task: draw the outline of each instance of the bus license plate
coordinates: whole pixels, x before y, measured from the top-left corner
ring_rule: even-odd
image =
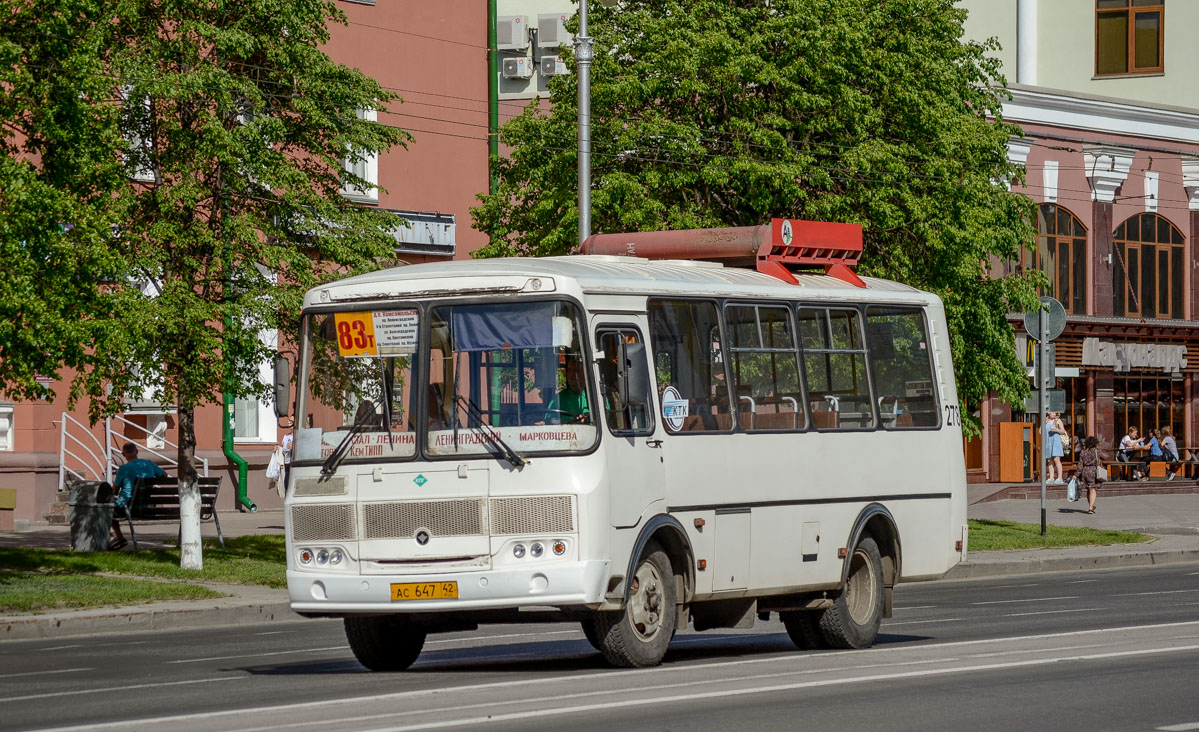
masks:
[[[444,599],[458,599],[458,588],[457,581],[452,582],[404,583],[397,583],[391,584],[391,600],[396,601]]]

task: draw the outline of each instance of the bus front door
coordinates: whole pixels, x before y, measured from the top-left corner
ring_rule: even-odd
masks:
[[[626,324],[603,324],[596,328],[596,361],[602,413],[607,433],[602,439],[609,487],[611,525],[617,529],[636,526],[648,508],[664,497],[664,467],[661,440],[654,437],[656,429],[647,349],[639,327]]]

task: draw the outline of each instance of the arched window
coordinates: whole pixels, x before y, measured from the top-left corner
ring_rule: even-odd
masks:
[[[1038,240],[1036,253],[1025,249],[1024,268],[1039,268],[1049,277],[1050,284],[1045,292],[1060,301],[1068,313],[1085,315],[1087,311],[1087,283],[1086,230],[1081,221],[1067,210],[1054,204],[1044,203],[1038,206]]]
[[[1114,255],[1113,270],[1114,307],[1116,316],[1183,319],[1184,269],[1184,240],[1180,230],[1160,215],[1153,213],[1143,213],[1132,216],[1120,225],[1113,234]]]

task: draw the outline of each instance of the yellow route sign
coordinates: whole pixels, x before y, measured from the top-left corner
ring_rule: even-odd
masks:
[[[372,313],[368,311],[357,311],[359,312],[334,313],[339,355],[344,358],[374,356],[379,355],[376,340]]]

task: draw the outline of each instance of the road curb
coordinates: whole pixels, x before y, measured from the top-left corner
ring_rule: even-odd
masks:
[[[1076,571],[1100,569],[1142,567],[1181,563],[1199,563],[1199,549],[1148,552],[1129,552],[1120,554],[1066,557],[1062,557],[983,560],[974,562],[970,561],[960,563],[946,574],[944,579],[956,579],[979,578],[1047,572]]]
[[[148,606],[67,612],[25,616],[7,616],[0,619],[0,641],[39,639],[141,631],[191,629],[195,628],[246,625],[300,619],[291,610],[288,602],[194,607],[181,606],[173,603],[171,607]]]

